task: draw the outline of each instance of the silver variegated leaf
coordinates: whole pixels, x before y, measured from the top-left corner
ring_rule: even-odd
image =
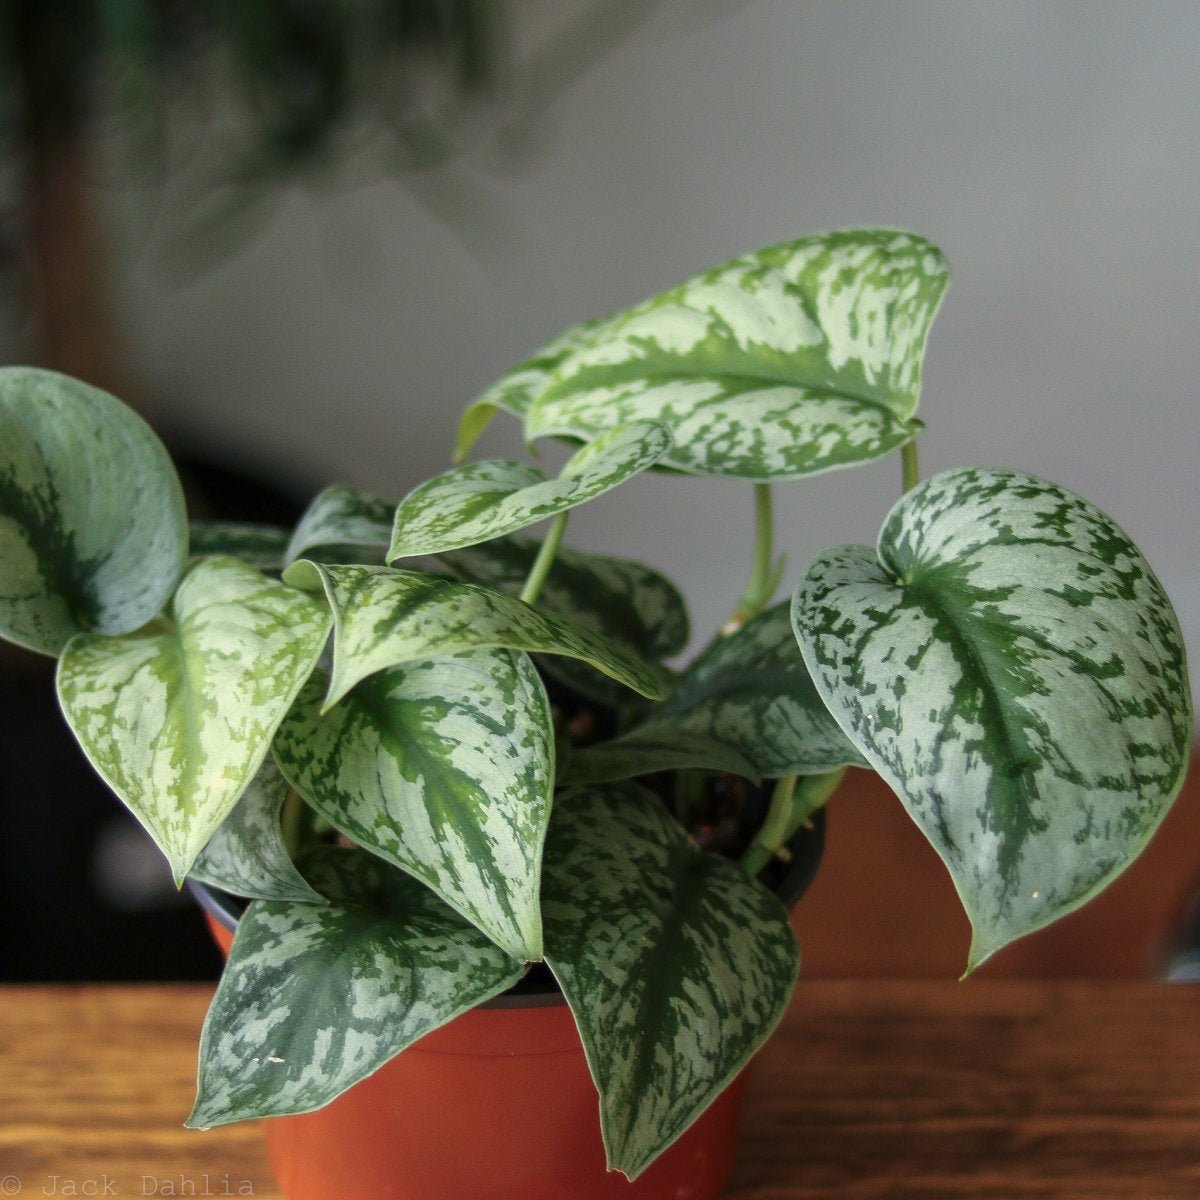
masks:
[[[280,823],[281,810],[290,788],[269,754],[237,803],[196,860],[189,874],[193,878],[237,896],[253,899],[286,900],[304,903],[323,903],[322,899],[305,880],[295,866],[286,847]]]
[[[601,782],[684,767],[737,772],[749,777],[823,773],[845,765],[862,765],[863,758],[838,725],[818,693],[796,645],[789,618],[786,601],[768,610],[733,634],[719,638],[681,674],[669,698],[640,725],[614,741],[574,750],[566,772],[570,782]]]
[[[584,553],[560,546],[538,598],[537,607],[625,645],[652,664],[683,651],[688,639],[689,621],[686,604],[675,586],[663,574],[635,561]],[[439,555],[440,562],[457,576],[506,592],[519,593],[541,548],[535,539],[512,536]],[[618,684],[578,661],[559,657],[543,662],[544,668],[583,695],[613,708],[629,698]]]
[[[197,1099],[187,1125],[203,1129],[245,1119],[308,1112],[324,1105],[378,1069],[424,1035],[514,984],[525,971],[416,881],[362,851],[327,848],[306,859],[305,869],[314,887],[332,901],[327,907],[256,899],[241,918],[228,961],[205,1022],[201,1039]]]
[[[331,620],[323,604],[230,558],[197,559],[180,582],[167,616],[120,638],[80,633],[67,646],[59,663],[57,687],[63,713],[93,766],[143,824],[169,860],[179,884],[261,766],[280,721],[315,664],[327,640]]]
[[[730,861],[698,850],[650,791],[627,784],[567,790],[559,795],[546,851],[544,897],[547,959],[572,1008],[600,1099],[602,1129],[609,1165],[634,1178],[687,1128],[762,1046],[787,1007],[798,967],[798,951],[783,905]]]
[[[313,499],[296,526],[286,550],[285,560],[289,563],[303,557],[331,561],[382,563],[391,536],[395,507],[395,502],[343,485],[334,485],[324,489]]]
[[[887,780],[948,867],[974,928],[968,970],[1008,942],[1074,910],[1119,873],[1144,846],[1181,786],[1191,739],[1190,705],[1181,635],[1172,608],[1141,553],[1109,518],[1081,498],[1052,484],[1007,470],[953,470],[914,488],[893,510],[881,530],[877,550],[847,545],[817,558],[794,596],[794,622],[804,656],[829,707],[875,769]]]
[[[562,361],[525,415],[526,437],[565,436],[587,440],[625,422],[651,420],[668,425],[675,444],[663,462],[688,472],[764,481],[795,478],[877,458],[910,440],[921,427],[915,419],[926,338],[948,279],[947,264],[934,246],[915,235],[871,228],[817,235],[761,250],[705,272],[609,321]]]
[[[232,556],[261,571],[275,573],[282,571],[285,561],[285,552],[290,536],[286,529],[266,524],[211,521],[195,521],[190,524],[190,553],[194,556]]]
[[[553,481],[537,468],[509,460],[486,460],[456,468],[419,485],[401,503],[395,514],[395,525],[387,561],[419,555],[437,554],[509,534],[571,509],[597,497],[658,462],[670,448],[670,436],[664,426],[641,422],[609,430],[571,457]]]
[[[387,667],[478,648],[501,648],[573,657],[586,662],[644,695],[657,699],[663,693],[655,671],[624,646],[553,615],[539,611],[515,597],[479,585],[384,567],[316,564],[301,560],[286,571],[286,581],[311,590],[323,587],[335,618],[334,654],[327,708],[351,690],[359,681]]]
[[[458,428],[454,461],[461,462],[489,424],[498,410],[522,419],[536,397],[543,390],[557,368],[571,352],[587,342],[604,323],[604,318],[585,322],[566,331],[509,372],[490,387],[463,412]]]
[[[180,578],[187,551],[187,530],[182,489],[165,449],[141,418],[109,394],[56,373],[29,368],[0,368],[0,636],[41,653],[57,656],[70,638],[83,631],[117,634],[135,630],[159,613]]]
[[[528,656],[503,650],[482,650],[390,668],[363,681],[343,700],[322,716],[320,679],[314,678],[301,694],[276,738],[275,757],[290,782],[328,822],[356,843],[416,876],[515,958],[535,960],[542,956],[542,931],[539,904],[540,865],[554,782],[554,733],[544,688]]]

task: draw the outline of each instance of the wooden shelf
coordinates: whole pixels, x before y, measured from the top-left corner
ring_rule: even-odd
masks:
[[[803,981],[784,1025],[755,1066],[738,1169],[728,1200],[968,1200],[1196,1200],[1200,1189],[1200,988],[1123,982],[1003,981],[965,982]],[[256,1127],[235,1126],[200,1134],[181,1128],[192,1097],[196,1037],[209,996],[207,987],[181,986],[9,987],[0,992],[0,1191],[20,1179],[24,1196],[39,1196],[59,1180],[114,1180],[119,1196],[154,1194],[143,1181],[190,1181],[194,1189],[236,1195],[244,1179],[260,1200],[278,1200]]]

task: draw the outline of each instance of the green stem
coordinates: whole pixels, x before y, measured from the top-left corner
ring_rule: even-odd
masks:
[[[920,474],[917,443],[915,438],[903,446],[901,451],[902,469],[902,489],[906,493],[915,487],[920,480]]]
[[[519,598],[529,604],[535,603],[540,593],[555,558],[566,527],[569,514],[569,510],[560,513],[554,520],[532,566]]]
[[[291,857],[298,857],[302,849],[302,824],[304,804],[299,795],[294,789],[289,789],[285,797],[280,814],[280,825],[284,843]]]
[[[794,774],[778,778],[774,788],[768,810],[760,830],[741,858],[741,864],[751,875],[757,875],[783,844],[784,834],[790,818],[799,777]]]
[[[831,797],[844,776],[845,767],[828,773],[800,777],[793,775],[782,777],[777,781],[763,825],[740,859],[741,867],[752,876],[757,876],[772,859],[785,853],[786,843]]]
[[[721,631],[727,634],[735,632],[765,609],[773,596],[777,582],[773,567],[773,502],[770,484],[758,483],[755,487],[755,544],[750,576],[738,605]]]

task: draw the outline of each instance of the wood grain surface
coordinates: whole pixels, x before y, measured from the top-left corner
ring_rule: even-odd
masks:
[[[783,1027],[755,1067],[739,1166],[728,1200],[792,1200],[833,1196],[841,1200],[1198,1200],[1200,1183],[1200,988],[1119,982],[1003,981],[966,982],[803,981]],[[180,1126],[191,1100],[196,1035],[207,1003],[207,989],[191,986],[116,987],[0,989],[0,1195],[105,1195],[157,1195],[226,1194],[279,1200],[255,1128],[238,1126],[199,1135]]]

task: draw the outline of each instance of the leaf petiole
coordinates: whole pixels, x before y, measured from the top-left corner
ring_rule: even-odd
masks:
[[[758,482],[755,486],[755,544],[750,576],[738,605],[722,629],[723,636],[734,633],[768,606],[778,587],[784,568],[783,560],[773,563],[773,498],[770,484]]]
[[[531,568],[519,598],[524,602],[531,605],[536,602],[554,561],[566,527],[570,511],[562,511],[554,518],[546,537]]]
[[[916,486],[920,479],[920,472],[917,443],[915,438],[903,446],[901,450],[902,478],[902,491],[906,493]]]
[[[846,767],[831,772],[803,776],[791,775],[782,777],[777,781],[763,825],[740,859],[740,865],[750,876],[757,876],[770,861],[783,853],[787,842],[830,798],[842,780]]]

